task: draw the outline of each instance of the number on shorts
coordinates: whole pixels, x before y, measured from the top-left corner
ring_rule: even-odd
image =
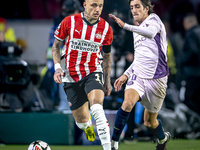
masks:
[[[131,79],[133,80],[137,80],[136,79],[137,76],[134,74],[133,74]]]
[[[96,78],[96,82],[97,81],[101,84],[103,84],[101,80],[100,79],[100,75],[99,74],[95,74]]]

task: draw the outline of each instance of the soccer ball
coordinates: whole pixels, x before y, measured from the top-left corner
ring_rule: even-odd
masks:
[[[28,150],[51,150],[50,146],[45,142],[43,141],[38,140],[33,142],[29,145]]]

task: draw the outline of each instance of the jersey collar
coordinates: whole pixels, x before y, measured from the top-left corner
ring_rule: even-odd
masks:
[[[84,18],[83,13],[82,11],[81,16],[82,18],[84,22],[85,22],[90,26],[92,26],[96,24],[100,21],[100,16],[99,19],[95,22],[91,24],[92,23],[90,23]]]

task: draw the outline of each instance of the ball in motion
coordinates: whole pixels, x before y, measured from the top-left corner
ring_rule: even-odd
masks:
[[[29,145],[28,150],[51,150],[50,146],[45,142],[43,141],[38,140],[33,142]]]

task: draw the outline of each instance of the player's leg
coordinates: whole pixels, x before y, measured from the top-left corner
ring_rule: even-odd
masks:
[[[68,98],[68,102],[71,104],[69,105],[76,122],[76,124],[80,129],[84,130],[86,138],[89,140],[87,141],[93,142],[95,139],[95,134],[93,129],[91,120],[89,112],[87,95],[86,94],[84,90],[84,86],[83,82],[86,80],[84,80],[81,82],[71,84],[66,82],[64,87]]]
[[[77,109],[76,110],[72,110],[72,113],[76,122],[76,124],[80,129],[84,130],[85,135],[88,140],[88,141],[93,142],[95,139],[95,135],[92,124],[91,117],[89,113],[88,104],[88,102],[86,102],[86,103]]]
[[[84,104],[80,107],[74,110],[72,110],[72,115],[73,113],[74,119],[75,119],[77,123],[81,123],[88,122],[89,118],[89,117],[88,102],[84,102],[86,103]]]
[[[144,115],[144,125],[149,128],[150,128],[153,133],[157,138],[158,140],[158,144],[156,148],[156,150],[166,150],[166,148],[167,144],[170,139],[171,136],[169,132],[164,132],[162,124],[160,120],[158,119],[157,118],[158,113],[154,113],[148,112],[145,108]]]
[[[102,146],[103,144],[103,149],[105,150],[109,150],[111,149],[110,136],[110,131],[108,122],[104,112],[102,104],[103,104],[104,97],[105,93],[100,89],[96,89],[91,91],[88,93],[88,99],[90,103],[90,107],[93,116],[96,121],[96,125],[98,136],[99,134],[99,138],[101,141]]]
[[[95,72],[90,74],[88,79],[86,83],[85,84],[85,92],[87,93],[87,97],[90,103],[90,108],[93,116],[96,121],[96,126],[98,135],[104,150],[109,150],[111,149],[110,134],[110,130],[108,122],[103,109],[103,102],[105,94],[104,92],[103,81],[103,73],[99,73]]]
[[[130,113],[132,109],[135,105],[135,104],[139,99],[140,96],[139,95],[137,91],[133,89],[128,89],[125,91],[124,100],[122,104],[121,109],[120,107],[117,113],[115,121],[113,134],[112,137],[112,141],[111,145],[113,150],[116,149],[118,149],[118,142],[120,138],[120,136],[124,127],[126,124]]]
[[[167,81],[167,77],[165,77],[158,79],[146,80],[144,81],[146,86],[145,89],[146,89],[145,94],[141,103],[145,108],[144,117],[144,125],[150,128],[154,135],[157,137],[158,141],[157,150],[166,150],[166,146],[171,136],[169,132],[164,132],[162,124],[160,120],[158,119],[157,118],[158,113],[160,110],[162,106],[166,93],[167,84],[166,86]]]

